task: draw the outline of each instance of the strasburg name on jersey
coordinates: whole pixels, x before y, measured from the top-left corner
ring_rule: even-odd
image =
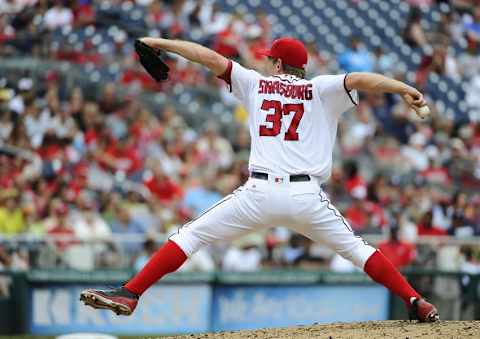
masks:
[[[357,99],[356,91],[347,92],[345,85],[345,74],[339,75],[324,75],[308,80],[285,74],[266,77],[255,71],[249,70],[234,62],[230,62],[227,71],[222,77],[230,86],[233,93],[245,107],[249,115],[248,121],[251,138],[251,150],[248,170],[291,175],[300,174],[308,174],[317,178],[318,182],[325,182],[329,177],[331,172],[333,151],[337,132],[338,120],[341,114],[354,106]]]
[[[312,100],[312,84],[301,85],[293,84],[287,84],[282,80],[270,81],[261,79],[259,82],[259,89],[258,94],[278,94],[286,98],[298,99],[305,100]]]

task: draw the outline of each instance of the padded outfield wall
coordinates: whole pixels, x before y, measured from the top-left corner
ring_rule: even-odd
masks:
[[[210,332],[271,327],[284,327],[322,323],[396,319],[404,308],[394,300],[384,288],[371,282],[363,273],[342,274],[327,272],[286,271],[270,271],[250,273],[176,273],[166,277],[163,281],[149,289],[142,298],[135,313],[129,317],[118,316],[104,310],[94,310],[85,306],[78,299],[81,290],[88,287],[103,287],[119,284],[130,277],[131,272],[121,271],[110,271],[82,272],[57,270],[49,271],[33,271],[26,273],[0,273],[0,278],[8,283],[9,294],[0,298],[0,334],[25,333],[40,335],[53,335],[77,332],[98,332],[122,335],[153,335]],[[450,274],[452,280],[461,278]]]

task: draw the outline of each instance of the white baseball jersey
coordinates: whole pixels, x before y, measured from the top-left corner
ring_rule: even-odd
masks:
[[[344,84],[345,75],[320,76],[310,80],[305,80],[289,75],[265,77],[234,62],[230,62],[226,73],[221,77],[231,85],[231,90],[249,111],[249,125],[252,142],[249,169],[267,174],[264,178],[250,177],[246,183],[183,227],[170,238],[189,256],[203,246],[219,241],[231,240],[255,230],[259,230],[279,225],[285,226],[329,247],[362,269],[375,250],[355,234],[348,223],[330,201],[319,184],[328,178],[331,171],[333,150],[339,115],[354,105],[357,95],[346,91]],[[318,180],[291,181],[290,175],[305,174],[313,176]]]
[[[337,131],[338,119],[341,114],[354,106],[358,100],[356,91],[347,92],[345,85],[345,75],[326,75],[318,76],[310,80],[301,79],[295,76],[283,74],[266,77],[252,70],[249,70],[232,61],[229,67],[230,75],[231,87],[232,92],[242,103],[246,108],[249,114],[249,126],[251,137],[251,151],[249,165],[250,171],[257,171],[270,173],[307,174],[314,176],[321,182],[325,182],[331,174],[332,157]]]

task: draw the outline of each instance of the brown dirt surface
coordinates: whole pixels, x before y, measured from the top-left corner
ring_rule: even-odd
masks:
[[[480,339],[480,321],[441,321],[434,323],[419,323],[407,321],[369,321],[371,322],[349,323],[339,323],[308,326],[301,326],[293,328],[269,329],[264,329],[248,331],[228,332],[209,334],[199,334],[183,336],[168,337],[168,338],[185,339],[228,339],[251,338],[260,339],[313,338],[338,339],[374,339],[378,338],[425,339]]]

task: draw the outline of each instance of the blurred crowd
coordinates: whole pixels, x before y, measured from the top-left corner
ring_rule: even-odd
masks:
[[[0,236],[0,269],[20,269],[67,266],[81,269],[131,267],[140,268],[161,242],[185,223],[231,192],[248,178],[249,135],[246,126],[246,112],[217,80],[200,68],[179,58],[170,57],[172,80],[158,85],[141,69],[132,49],[133,37],[147,35],[194,39],[261,72],[264,64],[257,50],[269,45],[274,36],[268,15],[260,11],[249,17],[225,12],[213,1],[90,1],[0,0],[0,57],[25,56],[106,67],[115,62],[121,65],[113,82],[103,82],[96,98],[89,97],[81,86],[67,87],[62,72],[47,72],[41,80],[27,75],[20,78],[6,74],[0,76]],[[399,268],[413,265],[439,267],[434,250],[415,245],[420,237],[449,236],[456,239],[469,239],[480,234],[480,136],[478,91],[480,80],[480,8],[463,1],[421,4],[444,7],[441,24],[428,31],[422,25],[422,13],[412,2],[411,13],[401,34],[406,43],[423,55],[418,69],[414,69],[416,86],[423,89],[429,74],[461,79],[473,91],[466,93],[471,109],[469,118],[462,119],[446,114],[432,102],[433,118],[424,121],[416,117],[398,96],[373,94],[363,95],[357,108],[341,117],[332,176],[324,188],[358,234],[382,235],[388,239],[378,244]],[[205,270],[253,271],[265,267],[328,267],[340,271],[353,269],[329,250],[277,225],[269,233],[249,235],[230,244],[219,244],[198,252],[183,270]],[[133,87],[168,92],[177,83],[220,91],[222,99],[235,117],[235,135],[226,134],[221,122],[209,117],[199,126],[189,124],[173,102],[154,110],[133,95],[119,96],[119,89]],[[370,51],[357,36],[351,36],[349,49],[336,54],[308,41],[309,58],[307,77],[328,73],[364,71],[381,72],[405,81],[406,70],[399,68],[395,56],[380,47]],[[469,246],[449,248],[448,265],[480,273],[479,247]],[[460,55],[450,55],[453,42],[461,38],[469,42]],[[85,38],[71,38],[78,27],[84,30]]]

